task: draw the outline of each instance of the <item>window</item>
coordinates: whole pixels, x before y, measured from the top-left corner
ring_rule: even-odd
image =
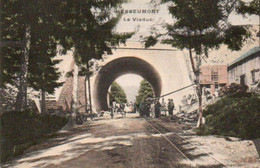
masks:
[[[218,82],[218,72],[216,72],[212,71],[211,74],[211,81],[214,82]]]

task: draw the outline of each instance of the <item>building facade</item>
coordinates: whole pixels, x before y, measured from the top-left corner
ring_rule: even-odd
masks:
[[[227,65],[209,65],[207,66],[202,66],[200,69],[200,76],[199,80],[200,84],[204,89],[202,90],[205,90],[210,91],[211,94],[213,94],[222,87],[227,85],[228,84],[228,80]]]
[[[249,86],[249,90],[259,90],[260,80],[260,47],[255,47],[253,48],[235,60],[230,64],[229,64],[228,68],[229,84],[234,83],[245,85]]]

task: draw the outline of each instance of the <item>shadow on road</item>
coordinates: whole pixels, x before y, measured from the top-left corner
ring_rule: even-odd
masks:
[[[145,120],[136,118],[136,116],[131,118],[106,119],[96,121],[85,125],[79,126],[58,132],[56,137],[33,147],[27,152],[27,154],[13,162],[9,166],[15,168],[19,168],[23,167],[27,168],[40,167],[54,168],[58,166],[62,168],[81,167],[83,165],[89,167],[150,167],[189,167],[190,163],[182,162],[186,159],[172,147],[163,137],[163,136],[151,130],[152,129]],[[193,160],[202,158],[207,155],[200,153],[191,153],[196,150],[193,147],[185,148],[188,142],[180,141],[178,143],[181,150],[185,152],[190,153],[189,157]],[[174,135],[170,132],[163,133],[163,135],[168,137]],[[211,168],[211,165],[206,166]],[[218,165],[214,164],[213,167]]]
[[[260,156],[260,138],[253,140],[253,142],[255,146],[258,153],[259,158]]]

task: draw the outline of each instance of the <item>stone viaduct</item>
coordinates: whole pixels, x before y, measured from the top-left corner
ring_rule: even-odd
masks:
[[[158,97],[179,89],[183,88],[192,84],[188,55],[184,52],[179,50],[175,50],[168,46],[162,45],[158,45],[150,49],[145,49],[138,43],[128,42],[126,46],[122,46],[113,50],[113,55],[109,55],[102,63],[102,67],[90,79],[91,91],[93,110],[98,111],[107,110],[108,106],[107,101],[107,92],[112,82],[119,77],[126,74],[135,74],[139,75],[148,81],[153,87],[155,95]],[[72,99],[73,83],[73,78],[70,77],[66,79],[56,105],[65,110],[71,109],[70,104]],[[195,93],[195,88],[192,86],[164,97],[165,101],[169,98],[173,98],[176,105],[180,104],[184,95]],[[78,77],[78,92],[77,100],[78,106],[83,108],[85,104],[84,94],[85,81],[84,77]],[[71,69],[73,69],[73,63],[71,63]]]

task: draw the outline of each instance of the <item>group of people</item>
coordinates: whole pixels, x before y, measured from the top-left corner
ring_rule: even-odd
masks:
[[[137,108],[136,104],[131,102],[129,103],[120,103],[112,102],[111,111],[111,118],[113,118],[115,114],[121,113],[123,118],[125,115],[126,117],[126,113],[136,113],[137,109],[139,112],[141,117],[148,117],[159,118],[161,114],[161,112],[165,112],[165,116],[167,112],[167,110],[169,115],[173,115],[173,111],[175,107],[173,100],[174,99],[168,99],[168,103],[167,104],[165,103],[163,97],[161,103],[160,103],[159,99],[154,99],[148,98],[144,100],[146,101],[141,102],[139,106],[139,108]]]
[[[124,106],[123,111],[125,111],[127,113],[135,113],[136,111],[136,107],[135,103],[129,102],[131,103],[125,103]]]
[[[174,104],[173,99],[168,99],[168,102],[166,106],[166,102],[165,104],[164,99],[162,99],[162,103],[160,103],[159,99],[149,99],[149,98],[142,102],[140,103],[139,108],[139,112],[141,117],[150,117],[150,116],[154,118],[159,118],[161,114],[161,112],[165,111],[165,115],[168,110],[169,115],[173,115],[173,111],[175,107]]]
[[[129,103],[118,103],[114,101],[115,102],[112,102],[111,111],[111,115],[112,119],[115,113],[116,114],[121,113],[122,115],[122,117],[126,115],[126,113],[135,113],[136,111],[136,104],[131,102]]]

